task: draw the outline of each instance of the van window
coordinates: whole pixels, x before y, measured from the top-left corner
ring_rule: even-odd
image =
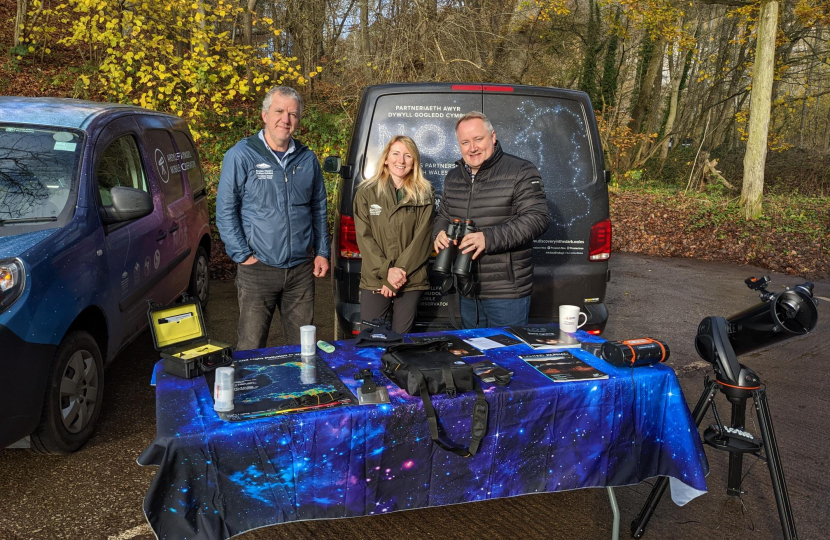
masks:
[[[84,143],[80,134],[57,128],[32,129],[10,125],[0,125],[0,223],[48,223],[54,221],[73,205],[69,195],[76,190],[78,164]]]
[[[484,94],[484,112],[491,121],[504,151],[531,161],[541,173],[547,193],[564,190],[582,189],[596,181],[592,148],[583,107],[578,101],[562,98],[506,94],[500,95]]]
[[[205,185],[202,172],[200,167],[198,154],[194,148],[188,135],[180,131],[173,131],[174,139],[179,150],[177,154],[178,164],[185,173],[191,189],[191,193],[196,197],[204,193]]]
[[[132,136],[128,135],[119,138],[112,142],[102,153],[97,170],[97,181],[102,204],[106,206],[112,205],[111,191],[112,187],[126,187],[138,189],[149,193],[146,177],[135,140]]]
[[[458,118],[472,110],[482,110],[481,94],[452,93],[420,94],[399,94],[382,96],[377,100],[372,120],[366,152],[363,174],[363,178],[370,178],[375,172],[377,163],[385,145],[394,136],[400,134],[413,138],[420,152],[422,168],[426,178],[432,182],[439,199],[443,193],[444,177],[460,157],[460,153],[455,135],[455,124]]]
[[[177,154],[169,134],[166,130],[150,129],[145,131],[148,143],[148,153],[152,158],[155,171],[159,179],[159,183],[165,204],[168,205],[184,197],[184,190],[181,166],[178,161]]]

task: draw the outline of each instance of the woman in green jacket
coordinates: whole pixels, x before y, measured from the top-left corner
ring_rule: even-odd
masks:
[[[434,206],[433,187],[421,172],[420,155],[414,141],[409,137],[397,135],[389,141],[382,153],[374,176],[360,184],[355,195],[353,211],[358,244],[362,259],[360,287],[361,320],[368,321],[378,318],[390,320],[394,331],[401,334],[409,332],[412,327],[420,298],[429,287],[427,264],[432,248],[431,240]]]

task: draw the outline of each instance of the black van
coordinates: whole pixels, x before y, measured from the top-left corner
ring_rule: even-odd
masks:
[[[341,174],[332,256],[336,339],[341,339],[360,332],[359,280],[361,263],[352,214],[354,194],[360,181],[373,175],[379,156],[388,140],[397,133],[413,137],[421,153],[423,173],[434,184],[437,201],[443,196],[444,177],[461,157],[454,130],[457,119],[473,109],[488,115],[504,151],[532,161],[542,174],[552,222],[547,232],[534,242],[534,286],[529,317],[532,323],[557,321],[559,304],[581,305],[589,318],[583,329],[595,334],[601,333],[608,319],[605,298],[611,242],[611,228],[607,182],[611,175],[605,169],[595,117],[587,93],[544,87],[465,83],[416,83],[372,86],[365,88],[352,136],[348,159],[342,166],[338,157],[327,158],[324,170]],[[450,328],[449,308],[457,310],[457,303],[440,293],[437,280],[421,300],[413,332]]]

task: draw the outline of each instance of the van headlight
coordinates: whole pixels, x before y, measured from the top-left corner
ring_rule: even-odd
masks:
[[[0,261],[0,313],[6,311],[21,295],[25,287],[25,270],[23,264],[17,259],[5,259]]]

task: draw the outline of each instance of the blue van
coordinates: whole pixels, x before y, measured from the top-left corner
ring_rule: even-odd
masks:
[[[0,351],[0,372],[7,384],[0,397],[0,449],[30,435],[31,449],[41,453],[69,453],[81,447],[90,438],[101,409],[104,386],[104,367],[147,327],[147,298],[168,304],[187,291],[204,305],[208,300],[210,236],[206,190],[199,159],[186,123],[181,118],[130,106],[62,99],[0,97]]]

